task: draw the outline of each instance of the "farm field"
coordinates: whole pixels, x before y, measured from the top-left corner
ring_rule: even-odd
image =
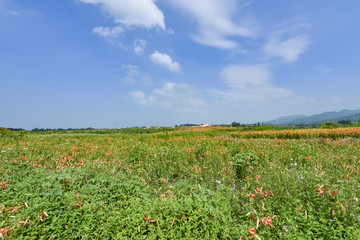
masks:
[[[0,238],[27,239],[325,239],[360,239],[360,174],[360,128],[298,130],[236,131],[230,128],[190,128],[146,134],[52,134],[48,135],[0,136]]]

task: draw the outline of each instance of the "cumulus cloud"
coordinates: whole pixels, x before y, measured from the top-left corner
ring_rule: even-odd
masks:
[[[173,108],[180,109],[188,111],[196,111],[200,109],[205,103],[200,94],[195,87],[187,84],[183,83],[178,84],[173,82],[166,82],[160,88],[154,89],[148,94],[142,91],[135,91],[130,93],[131,98],[138,103],[144,105],[149,104],[157,105],[166,108]]]
[[[138,27],[142,27],[148,29],[158,27],[165,30],[164,16],[162,12],[156,5],[153,0],[87,0],[79,0],[80,2],[97,5],[101,7],[101,8],[109,17],[113,19],[116,25],[114,28],[100,27],[93,28],[93,32],[97,33],[103,37],[114,37],[118,34],[121,33],[124,28]]]
[[[295,25],[286,26],[272,32],[269,35],[267,43],[264,47],[264,51],[270,56],[275,56],[283,58],[285,61],[290,62],[296,61],[298,59],[299,55],[308,50],[308,47],[310,43],[310,39],[308,35],[303,33],[298,33],[302,31],[310,26],[307,24],[293,24]]]
[[[239,11],[241,8],[236,0],[199,0],[195,1],[191,0],[170,0],[170,2],[192,16],[192,17],[196,19],[198,26],[198,33],[191,35],[192,39],[197,42],[204,45],[225,49],[234,49],[239,45],[235,41],[230,39],[230,37],[238,36],[243,37],[251,37],[255,35],[254,27],[247,26],[244,24],[242,25],[232,20],[236,10]]]
[[[293,92],[291,90],[275,86],[271,83],[272,78],[272,74],[267,65],[260,64],[256,65],[233,65],[223,68],[219,75],[221,79],[229,89],[224,91],[214,90],[210,91],[226,99],[234,101],[245,101],[247,102],[268,100],[278,98],[293,96]]]
[[[147,44],[147,41],[142,39],[136,39],[133,44],[134,47],[134,51],[137,55],[141,55],[144,51],[145,48]]]
[[[157,51],[154,52],[154,53],[150,55],[150,60],[154,63],[162,66],[166,68],[171,71],[176,72],[180,72],[180,66],[177,62],[173,61],[171,57],[168,55],[164,53],[161,53]]]
[[[100,5],[103,10],[111,17],[113,18],[116,23],[125,25],[129,27],[134,26],[149,28],[155,27],[157,26],[165,30],[164,16],[160,9],[156,6],[153,0],[116,0],[79,0],[82,2],[92,4]]]
[[[123,74],[122,75],[120,78],[121,81],[126,84],[135,84],[135,83],[143,85],[152,85],[153,83],[151,76],[144,74],[141,73],[138,66],[131,65],[127,65],[123,64],[121,68]]]

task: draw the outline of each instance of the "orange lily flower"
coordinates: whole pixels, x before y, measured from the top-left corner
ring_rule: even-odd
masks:
[[[271,195],[274,197],[274,193],[273,195],[272,191],[268,190],[266,192],[266,196],[270,194]]]
[[[251,192],[248,196],[251,198],[255,198],[255,194],[251,194]]]
[[[0,235],[1,233],[3,237],[4,236],[8,238],[11,238],[6,234],[10,233],[10,234],[15,230],[17,229],[9,229],[9,227],[5,227],[0,229]]]
[[[5,190],[6,189],[6,185],[10,182],[8,181],[4,181],[6,182],[1,182],[0,184],[2,189]]]
[[[255,228],[251,228],[247,231],[251,234],[251,236],[247,238],[251,238],[250,239],[254,237],[256,233],[256,229]]]
[[[30,217],[28,215],[28,219],[27,217],[26,221],[20,221],[17,223],[21,225],[19,226],[25,226],[27,224]]]
[[[324,195],[325,194],[324,190],[322,190],[319,186],[317,189],[319,193],[318,194],[317,196]]]
[[[151,220],[150,217],[145,218],[145,216],[143,216],[144,220],[147,221],[152,222],[156,222],[156,220]]]
[[[269,217],[263,217],[262,219],[262,223],[265,225],[270,225],[272,221],[272,218],[268,216]]]

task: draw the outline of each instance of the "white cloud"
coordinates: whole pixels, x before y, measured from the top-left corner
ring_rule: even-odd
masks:
[[[252,87],[260,87],[265,84],[270,80],[271,76],[270,72],[265,65],[232,65],[222,69],[220,74],[220,78],[224,81],[226,85],[230,86],[233,89],[246,89]]]
[[[133,91],[135,92],[131,92],[130,95],[136,102],[142,105],[148,104],[150,101],[150,99],[147,99],[146,94],[144,92],[140,91]]]
[[[79,0],[84,3],[100,5],[103,10],[112,18],[114,19],[115,23],[123,25],[127,27],[131,27],[133,26],[149,28],[158,27],[165,30],[164,16],[160,9],[156,6],[153,0],[95,0]]]
[[[322,73],[328,73],[334,70],[330,67],[324,66],[318,66],[314,68],[316,69],[314,70],[316,70]]]
[[[118,37],[120,33],[121,33],[125,30],[121,26],[117,26],[113,28],[103,27],[95,27],[92,31],[102,37],[109,39],[113,39]]]
[[[140,73],[139,68],[138,66],[130,65],[122,65],[121,69],[124,74],[124,76],[121,76],[120,79],[123,83],[128,84],[133,84],[137,83],[143,85],[152,85],[153,83],[151,76],[144,74]]]
[[[224,49],[234,49],[239,45],[234,40],[228,39],[235,36],[246,37],[251,37],[255,35],[254,26],[250,26],[242,25],[232,20],[235,13],[241,11],[241,7],[236,0],[170,0],[173,4],[186,12],[196,19],[198,26],[198,33],[194,34],[191,36],[193,40],[201,44]]]
[[[109,17],[114,20],[115,26],[113,27],[109,27],[99,26],[94,28],[93,32],[104,38],[113,44],[118,44],[122,47],[124,46],[117,40],[122,32],[123,33],[126,29],[131,29],[135,27],[140,27],[148,29],[157,27],[165,30],[164,16],[162,12],[155,4],[153,0],[83,0],[78,0],[81,2],[90,4],[99,5],[105,14]],[[141,47],[134,50],[141,52]]]
[[[219,75],[222,80],[230,89],[222,91],[216,90],[211,90],[211,92],[221,96],[226,99],[233,101],[243,101],[245,102],[262,101],[278,98],[288,97],[294,94],[291,90],[275,86],[271,83],[272,75],[267,65],[260,64],[256,65],[233,65],[223,68]]]
[[[175,34],[174,30],[171,28],[170,27],[167,31],[168,35],[169,33],[170,35]]]
[[[0,0],[0,14],[15,16],[27,15],[31,16],[37,16],[41,13],[37,10],[32,8],[26,8],[19,4],[14,1]]]
[[[296,61],[298,59],[299,55],[308,50],[308,47],[310,43],[310,39],[308,35],[303,33],[304,29],[309,28],[309,24],[296,24],[284,27],[283,27],[270,33],[269,35],[267,44],[264,47],[264,51],[270,56],[275,56],[283,58],[285,61],[290,62]]]
[[[324,100],[321,100],[311,99],[308,101],[312,104],[325,104],[328,103]]]
[[[297,60],[299,55],[307,50],[307,48],[309,44],[309,40],[308,36],[304,35],[300,35],[283,41],[276,37],[271,37],[266,45],[264,49],[269,55],[282,57],[285,61],[290,62],[296,61]]]
[[[168,55],[164,53],[161,53],[157,51],[154,52],[154,53],[150,55],[150,60],[156,64],[161,65],[165,67],[169,70],[175,72],[180,72],[180,66],[177,62],[173,61],[171,57]]]
[[[205,101],[202,99],[201,95],[194,86],[189,85],[184,83],[179,84],[171,82],[165,82],[161,88],[153,89],[151,93],[147,94],[142,91],[135,91],[130,93],[131,98],[138,103],[143,105],[147,104],[149,105],[151,104],[160,106],[165,108],[178,109],[189,111],[198,111],[201,107],[205,105]]]
[[[136,39],[133,44],[134,47],[134,51],[137,55],[141,55],[144,51],[145,48],[147,44],[147,41],[142,39]]]

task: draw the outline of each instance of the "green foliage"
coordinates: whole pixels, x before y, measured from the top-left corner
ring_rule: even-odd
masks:
[[[241,127],[241,123],[237,122],[232,122],[231,126],[234,127]]]
[[[318,136],[306,135],[308,139],[295,139],[291,132],[283,133],[270,131],[274,139],[253,139],[234,138],[229,130],[209,129],[205,132],[162,132],[155,134],[77,134],[25,135],[21,138],[0,137],[0,231],[15,239],[237,239],[250,237],[249,228],[255,228],[257,237],[261,239],[338,239],[343,238],[360,239],[359,170],[360,160],[359,156],[360,142],[354,138],[333,138],[328,130],[319,130]],[[1,129],[5,135],[14,134]]]
[[[15,143],[22,139],[27,135],[29,134],[29,132],[25,130],[17,131],[11,131],[5,128],[0,128],[0,139],[1,139],[5,142],[15,142]]]
[[[0,128],[0,137],[12,137],[16,135],[18,133],[14,132],[13,132],[9,130],[6,128]]]
[[[240,180],[244,179],[244,178],[250,174],[251,174],[253,168],[259,164],[259,157],[252,153],[239,153],[237,154],[231,158],[232,163],[233,161],[233,166],[236,172],[236,177]]]
[[[338,128],[340,126],[339,123],[331,122],[326,122],[326,123],[321,125],[322,130],[323,129],[327,129]]]
[[[350,120],[349,119],[345,120],[341,120],[337,122],[341,125],[351,125],[354,123]]]

